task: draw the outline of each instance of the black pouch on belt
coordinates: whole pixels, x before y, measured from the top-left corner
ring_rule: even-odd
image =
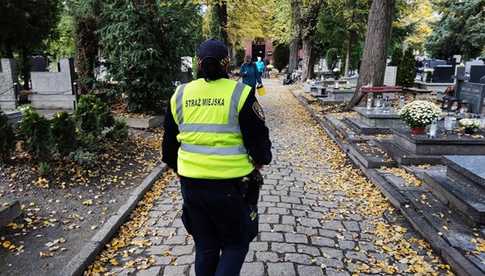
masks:
[[[247,190],[246,199],[247,203],[251,206],[256,206],[258,202],[261,186],[262,188],[263,182],[263,178],[261,174],[258,170],[254,170],[252,173],[242,179],[242,182],[247,185]]]

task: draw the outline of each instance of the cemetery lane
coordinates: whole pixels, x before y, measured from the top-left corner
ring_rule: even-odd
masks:
[[[260,233],[251,245],[241,275],[350,275],[356,273],[370,274],[435,275],[445,275],[450,274],[448,265],[444,264],[398,212],[389,203],[375,186],[350,165],[345,155],[327,136],[286,88],[273,81],[266,80],[265,84],[268,94],[259,99],[265,111],[272,139],[274,160],[272,164],[264,169],[265,184],[262,189],[259,206],[260,218]],[[182,201],[178,183],[174,177],[157,199],[149,199],[149,209],[140,210],[126,228],[110,243],[110,247],[98,256],[97,261],[86,271],[91,274],[102,272],[115,275],[194,275],[194,248],[193,241],[184,228],[180,218]]]

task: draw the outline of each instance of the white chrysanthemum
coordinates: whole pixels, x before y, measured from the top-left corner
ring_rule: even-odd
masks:
[[[431,102],[427,101],[417,100],[419,101],[414,101],[406,105],[400,110],[399,114],[402,120],[406,122],[410,127],[424,127],[430,124],[441,115],[441,110],[438,106]]]

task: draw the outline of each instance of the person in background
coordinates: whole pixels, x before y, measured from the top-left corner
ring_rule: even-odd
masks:
[[[270,63],[268,59],[265,59],[264,62],[265,67],[263,75],[263,78],[270,78],[270,74],[269,73],[270,69],[269,67]]]
[[[261,75],[262,77],[265,70],[265,64],[262,60],[261,57],[257,57],[256,67],[257,67],[258,72],[261,78]]]
[[[243,83],[252,87],[253,88],[255,89],[252,90],[253,94],[257,86],[261,86],[262,84],[261,76],[258,71],[256,64],[252,62],[252,58],[250,56],[246,56],[244,64],[241,66],[240,70],[240,74],[242,78]]]

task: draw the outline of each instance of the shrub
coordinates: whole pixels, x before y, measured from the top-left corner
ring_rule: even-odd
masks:
[[[85,133],[81,132],[80,134],[79,132],[78,140],[79,144],[82,149],[90,151],[95,152],[99,151],[101,148],[100,134],[89,133]]]
[[[391,66],[400,66],[402,59],[402,53],[403,51],[401,47],[399,47],[395,49],[391,57],[391,60],[389,64]]]
[[[60,112],[55,114],[51,122],[52,126],[52,133],[55,145],[58,152],[61,156],[65,156],[76,149],[77,140],[76,137],[76,130],[75,123],[72,117],[68,113],[64,112]]]
[[[106,135],[106,137],[112,140],[121,142],[122,141],[126,140],[128,137],[128,127],[125,121],[121,120],[115,120],[114,126],[110,128]]]
[[[48,176],[50,171],[50,167],[49,163],[45,162],[40,162],[39,165],[39,173],[41,177],[46,177]]]
[[[114,119],[111,113],[109,106],[92,94],[81,96],[76,110],[74,114],[75,119],[78,126],[81,132],[87,133],[91,133],[99,135],[104,127],[111,127],[114,123]]]
[[[416,63],[413,49],[412,48],[408,48],[404,53],[404,55],[398,67],[397,74],[397,81],[396,81],[398,85],[406,87],[411,87],[414,85],[416,74]]]
[[[93,168],[96,164],[97,159],[96,154],[93,153],[82,149],[78,149],[70,155],[71,159],[79,165],[86,168]]]
[[[280,72],[288,65],[289,61],[289,49],[288,45],[284,44],[277,44],[273,52],[273,64],[276,69]]]
[[[46,160],[50,159],[52,152],[53,147],[54,149],[51,130],[51,126],[50,121],[40,115],[36,112],[30,107],[27,107],[22,109],[23,117],[20,123],[20,133],[23,138],[25,142],[26,149],[34,159],[41,160]]]
[[[120,0],[116,1],[106,1],[101,16],[105,24],[99,31],[103,52],[110,64],[108,68],[111,78],[119,82],[118,89],[127,95],[128,108],[129,112],[138,112],[149,111],[163,113],[163,100],[168,99],[173,92],[172,81],[180,65],[178,56],[171,54],[175,45],[169,45],[169,43],[160,43],[169,39],[162,32],[163,24],[161,17],[155,16],[150,8],[139,8],[131,1]],[[153,11],[158,14],[159,10]]]
[[[8,119],[6,115],[0,110],[0,134],[1,132],[0,139],[0,161],[2,161],[6,162],[10,157],[15,148],[15,136],[12,127],[8,122]]]

